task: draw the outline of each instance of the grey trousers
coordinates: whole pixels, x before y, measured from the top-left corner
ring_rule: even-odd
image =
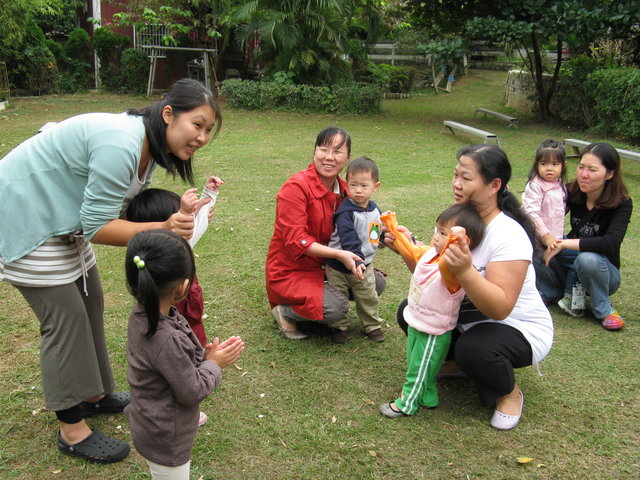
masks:
[[[313,322],[331,326],[336,322],[340,323],[347,315],[349,310],[349,298],[337,288],[327,281],[324,281],[323,302],[324,319]],[[386,280],[383,273],[374,269],[375,289],[378,296],[386,289]],[[290,305],[282,305],[287,319],[294,322],[305,322],[311,321],[297,314]]]
[[[82,276],[71,284],[53,287],[29,287],[15,286],[26,300],[40,322],[41,341],[40,346],[40,364],[46,408],[51,411],[58,411],[70,408],[93,396],[111,393],[115,387],[105,339],[103,319],[104,305],[103,294],[97,267],[93,266],[88,272],[87,285],[88,297],[84,292]]]

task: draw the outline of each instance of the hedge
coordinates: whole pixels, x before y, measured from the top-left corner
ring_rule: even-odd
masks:
[[[613,133],[621,137],[630,139],[636,143],[640,142],[640,70],[636,68],[614,68],[597,70],[590,75],[588,82],[589,89],[594,99],[594,112],[595,128],[606,133]]]
[[[382,93],[379,87],[371,84],[356,83],[330,86],[324,86],[298,85],[287,83],[233,79],[223,81],[221,89],[229,105],[235,108],[251,110],[274,110],[297,111],[316,113],[362,114],[379,112]]]
[[[613,68],[601,65],[594,59],[586,57],[578,57],[566,63],[562,68],[555,97],[557,108],[556,116],[566,124],[584,128],[589,128],[602,133],[614,135],[630,140],[635,143],[640,143],[640,69],[629,67]]]

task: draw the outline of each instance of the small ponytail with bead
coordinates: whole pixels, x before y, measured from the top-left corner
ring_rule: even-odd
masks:
[[[180,236],[168,230],[157,229],[138,233],[129,241],[125,258],[125,271],[129,291],[144,308],[148,323],[147,338],[153,337],[160,319],[160,300],[172,294],[173,289],[187,279],[192,283],[195,273],[195,264],[192,251],[186,240]]]

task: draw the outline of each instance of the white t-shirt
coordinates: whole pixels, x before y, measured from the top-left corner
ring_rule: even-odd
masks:
[[[507,318],[503,320],[485,320],[487,321],[507,324],[519,330],[530,343],[533,354],[533,364],[537,365],[549,352],[553,341],[553,323],[550,313],[543,303],[535,284],[535,273],[533,265],[529,263],[524,283],[514,308]],[[531,243],[524,229],[513,219],[501,212],[498,216],[491,221],[486,227],[482,242],[472,252],[473,266],[485,277],[487,264],[494,262],[524,260],[531,262],[533,251]],[[459,324],[459,328],[466,330],[481,322]]]

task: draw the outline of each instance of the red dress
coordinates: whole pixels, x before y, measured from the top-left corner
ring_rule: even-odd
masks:
[[[203,324],[204,303],[202,287],[199,284],[197,276],[195,276],[186,298],[177,304],[175,306],[178,311],[188,322],[197,338],[203,347],[206,346],[207,342],[205,330]]]
[[[291,305],[297,314],[310,320],[323,320],[324,258],[304,255],[307,248],[314,242],[326,245],[334,229],[333,215],[347,194],[347,186],[345,181],[339,178],[340,194],[335,194],[327,189],[319,178],[315,166],[312,162],[307,169],[297,173],[287,180],[278,193],[276,199],[276,216],[273,235],[269,247],[266,264],[266,288],[269,301],[272,307],[276,305]]]

